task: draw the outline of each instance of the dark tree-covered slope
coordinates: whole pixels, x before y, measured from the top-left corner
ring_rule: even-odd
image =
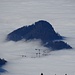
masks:
[[[26,26],[22,27],[16,30],[15,30],[9,34],[8,33],[7,39],[9,40],[18,41],[22,39],[26,39],[27,40],[32,39],[36,38],[34,39],[41,39],[43,41],[48,41],[60,39],[63,39],[63,37],[59,35],[59,34],[54,31],[54,29],[51,24],[46,21],[40,20],[42,21],[34,22],[36,23],[28,26]]]
[[[0,67],[6,64],[7,61],[5,59],[1,59],[0,57]]]
[[[46,47],[51,48],[51,50],[55,50],[68,49],[72,49],[72,47],[66,43],[62,41],[51,41],[44,45]]]
[[[61,41],[57,42],[54,43],[54,40],[61,40],[64,38],[57,33],[55,31],[51,24],[49,22],[42,20],[39,21],[34,23],[34,24],[27,26],[25,26],[15,30],[7,35],[7,40],[9,40],[16,41],[16,42],[23,39],[27,40],[40,39],[42,40],[43,44],[47,44],[43,46],[54,49],[64,49],[64,48],[68,49],[73,48],[71,46],[66,43],[62,41],[61,43]],[[49,42],[48,43],[48,44],[45,43]],[[59,45],[60,47],[61,48],[58,47]]]

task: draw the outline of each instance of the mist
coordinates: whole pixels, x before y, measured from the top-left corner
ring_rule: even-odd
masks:
[[[67,73],[69,75],[75,75],[75,40],[75,1],[73,0],[37,0],[39,1],[31,0],[0,0],[0,58],[3,58],[7,60],[9,62],[4,66],[2,67],[3,69],[7,71],[8,72],[2,73],[0,73],[2,75],[40,75],[43,71],[44,75],[55,75],[53,74],[61,75],[59,74],[63,75]],[[51,23],[55,30],[57,32],[61,35],[67,37],[64,41],[71,45],[73,48],[74,49],[66,50],[66,49],[58,51],[54,51],[50,52],[50,50],[42,46],[41,41],[39,40],[30,40],[28,41],[22,40],[18,42],[8,41],[5,40],[8,34],[14,30],[23,26],[30,25],[34,23],[39,20],[45,20]],[[39,51],[34,49],[40,49],[41,50],[41,54],[40,58],[38,55],[35,54]],[[45,56],[42,55],[44,50],[47,50],[47,55]]]

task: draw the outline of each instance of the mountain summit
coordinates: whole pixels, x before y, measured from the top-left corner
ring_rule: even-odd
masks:
[[[55,40],[63,39],[63,37],[59,35],[59,34],[54,31],[54,29],[51,24],[46,21],[42,20],[39,21],[34,23],[34,24],[27,26],[22,27],[16,30],[15,30],[9,34],[8,33],[7,39],[9,40],[18,41],[22,39],[27,39],[25,40],[34,39],[40,39],[45,42]]]
[[[40,20],[40,21],[34,23],[35,24],[29,25],[29,26],[25,26],[18,29],[17,29],[7,35],[7,40],[17,41],[16,42],[20,40],[25,39],[26,40],[40,39],[43,43],[45,47],[52,48],[52,49],[58,49],[57,47],[55,47],[56,45],[55,45],[55,42],[54,42],[55,40],[62,40],[64,38],[61,36],[59,34],[55,32],[54,28],[52,27],[52,25],[48,22],[43,20]],[[63,42],[63,44],[65,44],[66,46],[65,46],[61,48],[61,47],[59,49],[63,49],[66,48],[66,49],[69,49],[73,47],[70,46],[66,43],[66,44]],[[60,44],[62,43],[57,41],[58,46]],[[53,47],[53,45],[55,46]],[[46,43],[48,43],[46,44]],[[67,45],[68,45],[68,46]],[[59,46],[58,47],[59,47]]]

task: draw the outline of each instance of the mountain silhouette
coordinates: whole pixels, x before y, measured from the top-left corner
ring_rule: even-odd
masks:
[[[10,41],[11,40],[16,42],[23,39],[27,40],[40,39],[43,43],[44,46],[50,48],[55,49],[64,49],[64,48],[68,49],[73,48],[71,46],[64,42],[62,40],[62,42],[61,41],[59,42],[55,43],[54,44],[54,40],[61,40],[64,39],[64,37],[55,32],[54,28],[52,26],[49,22],[43,20],[39,20],[41,21],[36,22],[33,24],[28,26],[24,26],[20,28],[15,30],[7,35],[7,40]],[[54,46],[57,46],[57,44],[58,43],[58,46],[60,44],[63,42],[64,43],[62,45],[64,46],[59,48],[58,47],[60,46],[56,47]],[[46,44],[47,43],[49,44]]]
[[[26,26],[22,27],[16,30],[15,30],[9,34],[8,33],[7,39],[9,40],[18,41],[22,39],[27,39],[25,40],[34,39],[41,39],[43,41],[48,42],[46,41],[56,40],[63,39],[63,37],[59,35],[59,34],[54,31],[54,29],[51,24],[46,21],[40,20],[42,21],[34,22],[36,23],[28,26]]]
[[[4,59],[1,59],[0,57],[0,67],[6,64],[8,62]]]

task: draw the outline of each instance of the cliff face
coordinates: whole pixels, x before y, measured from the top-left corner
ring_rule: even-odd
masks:
[[[40,21],[34,23],[35,24],[29,25],[29,26],[25,26],[15,30],[7,35],[7,40],[17,41],[16,42],[20,40],[25,39],[25,40],[41,39],[44,45],[45,44],[44,46],[49,48],[52,48],[52,49],[58,49],[57,47],[55,47],[55,46],[57,46],[57,43],[55,43],[53,42],[54,40],[62,40],[64,38],[58,34],[58,33],[55,32],[54,28],[52,27],[52,25],[46,21],[48,21],[40,20]],[[61,47],[59,49],[64,49],[64,48],[67,48],[67,49],[72,48],[71,46],[68,45],[68,44],[66,44],[63,42],[63,44],[65,44],[65,45],[63,45],[63,47],[62,48]],[[61,42],[58,42],[59,44],[61,44]],[[67,45],[69,46],[68,48]],[[48,42],[48,44],[46,44]],[[54,45],[54,46],[53,46]],[[65,47],[66,46],[66,47]],[[53,48],[54,47],[54,48]]]

